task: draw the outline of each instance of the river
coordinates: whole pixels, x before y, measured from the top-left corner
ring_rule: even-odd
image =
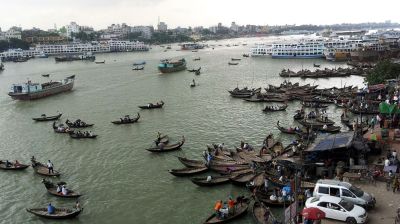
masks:
[[[277,121],[286,126],[294,124],[292,117],[295,110],[299,108],[299,102],[289,103],[288,111],[269,114],[261,112],[265,104],[250,103],[230,97],[227,90],[237,87],[266,87],[270,84],[279,85],[284,79],[277,76],[280,70],[286,67],[296,71],[305,68],[313,70],[313,63],[321,64],[322,68],[335,68],[346,64],[328,62],[322,59],[294,60],[263,58],[242,58],[242,54],[248,52],[251,45],[256,42],[271,41],[277,37],[246,38],[208,42],[217,46],[193,52],[176,50],[180,47],[173,44],[171,50],[164,52],[164,48],[155,45],[149,52],[135,52],[96,54],[96,61],[107,61],[104,65],[81,61],[56,63],[53,57],[45,59],[33,59],[23,63],[5,63],[5,70],[0,73],[0,158],[28,163],[32,154],[40,161],[52,160],[56,170],[63,172],[60,178],[52,178],[53,183],[59,180],[67,181],[67,186],[84,194],[79,201],[84,209],[79,218],[64,223],[202,223],[212,211],[215,201],[219,199],[226,200],[229,195],[237,196],[247,191],[229,184],[211,188],[201,188],[191,182],[189,178],[177,178],[168,173],[168,169],[184,167],[175,156],[183,156],[199,159],[207,144],[224,142],[229,148],[240,145],[241,139],[258,148],[267,134],[272,133],[286,144],[291,141],[290,137],[280,134],[275,125]],[[0,223],[54,223],[29,214],[24,209],[28,207],[44,207],[49,201],[57,207],[72,207],[75,201],[50,196],[41,182],[42,177],[34,174],[31,167],[22,172],[0,172]],[[11,84],[31,80],[37,82],[61,79],[76,74],[75,86],[72,92],[62,94],[30,102],[12,100],[7,94]],[[51,115],[58,111],[63,112],[61,121],[79,119],[96,125],[89,130],[99,135],[97,139],[76,140],[62,134],[54,134],[50,123],[35,122],[30,119],[44,113]],[[172,142],[178,141],[184,134],[186,142],[180,151],[162,154],[154,154],[144,150],[150,147],[158,131],[169,135]],[[200,77],[186,71],[160,75],[156,67],[160,59],[182,57],[188,61],[188,69],[202,67]],[[362,85],[363,78],[359,77],[316,79],[291,78],[292,82],[317,84],[321,87]],[[119,126],[109,123],[127,114],[134,116],[139,111],[141,115],[139,123]],[[166,103],[162,109],[141,111],[137,106],[162,100]],[[132,62],[142,60],[147,62],[144,71],[132,71]],[[231,57],[242,59],[237,66],[228,66]],[[236,223],[254,223],[250,214]],[[328,110],[332,114],[340,112],[331,105]],[[193,78],[199,85],[194,88],[189,87]],[[48,72],[51,78],[45,78],[40,75]],[[228,43],[232,45],[241,42],[239,46],[226,47]],[[199,56],[201,61],[192,61]]]

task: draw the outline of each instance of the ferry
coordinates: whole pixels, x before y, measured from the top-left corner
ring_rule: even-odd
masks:
[[[91,52],[87,52],[87,53],[80,55],[69,55],[59,56],[55,57],[55,61],[58,62],[68,61],[81,60],[90,60],[94,61],[95,59],[95,57]]]
[[[319,58],[323,57],[324,45],[322,41],[317,41],[312,40],[308,41],[301,41],[297,43],[276,43],[269,45],[257,45],[250,50],[251,56],[269,56],[269,55],[273,58]]]
[[[26,83],[18,84],[12,84],[11,90],[8,94],[12,99],[19,100],[33,100],[42,98],[46,97],[60,93],[72,90],[74,84],[74,80],[75,76],[71,76],[59,81],[52,81],[40,84],[41,83],[34,83],[30,81]]]
[[[162,73],[169,73],[174,72],[181,71],[186,69],[186,62],[184,58],[181,59],[176,61],[164,60],[162,60],[160,64],[158,66],[159,71]]]
[[[204,47],[204,45],[195,43],[186,43],[181,45],[181,50],[192,50],[203,49]]]

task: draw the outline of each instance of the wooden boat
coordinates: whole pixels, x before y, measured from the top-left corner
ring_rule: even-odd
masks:
[[[44,114],[41,115],[41,117],[33,118],[31,118],[35,121],[41,121],[39,122],[45,121],[49,121],[58,120],[62,115],[60,112],[58,115],[52,116],[47,116]]]
[[[176,150],[181,148],[185,141],[185,139],[183,135],[182,137],[182,141],[179,142],[174,144],[168,145],[166,145],[161,148],[157,146],[157,147],[146,149],[147,150],[151,152],[167,152]]]
[[[67,79],[74,79],[75,77],[75,75],[70,75],[72,76],[68,76]]]
[[[317,121],[328,125],[332,125],[336,123],[332,120],[327,118],[328,119],[326,119],[319,117],[315,119],[317,120]]]
[[[144,66],[136,66],[131,69],[133,70],[144,70]]]
[[[74,133],[70,133],[70,137],[74,139],[83,139],[88,138],[92,139],[97,138],[97,135],[94,134],[90,135],[86,135],[82,133],[83,134],[78,134],[79,132],[78,133],[72,132]]]
[[[313,67],[318,67],[318,68],[322,65],[318,64],[315,64],[314,62]]]
[[[75,128],[82,128],[91,127],[95,124],[90,124],[80,121],[79,124],[78,124],[71,122],[67,119],[65,123],[66,123],[68,127]]]
[[[197,68],[199,69],[190,69],[186,71],[193,72],[200,71],[201,69],[201,67]]]
[[[201,74],[200,70],[196,70],[198,71],[195,71],[195,75],[200,75]]]
[[[294,120],[300,120],[304,119],[304,113],[297,113],[293,116]]]
[[[119,125],[122,124],[130,124],[138,122],[138,121],[140,117],[140,115],[141,114],[137,113],[137,117],[135,118],[128,118],[128,116],[125,116],[125,118],[120,120],[114,121],[111,122],[111,123]]]
[[[139,106],[139,108],[144,109],[151,109],[162,108],[164,104],[163,100],[162,102],[161,100],[159,104],[158,102],[155,104],[149,103],[148,105],[144,106]]]
[[[238,65],[239,63],[228,62],[228,65]]]
[[[201,166],[203,167],[194,167],[178,169],[174,169],[168,170],[168,172],[175,176],[187,176],[201,173],[206,171],[209,169],[205,166]]]
[[[9,162],[9,166],[6,165],[6,161],[2,160],[0,160],[0,169],[7,170],[23,170],[30,166],[29,165],[23,164],[19,164],[17,165],[13,162]]]
[[[200,61],[200,57],[196,57],[198,58],[194,58],[193,61]]]
[[[231,179],[230,177],[231,182],[237,185],[244,185],[248,182],[255,178],[256,174],[252,171],[250,171],[250,172],[233,176],[231,174]]]
[[[257,199],[265,204],[265,205],[273,207],[282,207],[290,204],[290,202],[278,201],[279,200],[274,201],[270,200],[270,195],[260,190],[257,190],[255,194]]]
[[[230,175],[223,175],[221,176],[211,176],[211,180],[207,181],[208,177],[199,177],[191,178],[191,181],[195,184],[201,186],[213,186],[222,184],[227,183],[230,181]]]
[[[96,64],[105,64],[105,60],[101,61],[95,61]]]
[[[232,61],[240,61],[242,59],[238,58],[231,58]]]
[[[49,77],[51,75],[49,74],[42,74],[42,77]]]
[[[75,209],[61,208],[56,208],[54,214],[48,214],[47,209],[48,208],[27,208],[26,211],[35,215],[43,218],[54,219],[66,219],[73,218],[77,216],[81,213],[83,209],[78,209],[80,210]]]
[[[68,193],[67,195],[63,195],[60,191],[60,193],[57,192],[57,186],[55,185],[50,181],[43,179],[42,178],[42,182],[45,186],[49,194],[59,197],[68,198],[77,198],[81,196],[81,194],[80,194],[69,189],[68,188]],[[60,182],[56,184],[59,185],[63,185],[67,183],[63,182]]]
[[[288,106],[289,105],[285,104],[281,106],[267,106],[262,110],[265,112],[270,112],[281,111],[285,111]]]
[[[212,170],[222,174],[231,174],[232,172],[246,170],[248,171],[249,170],[249,166],[247,165],[240,165],[228,166],[210,165],[209,169],[210,168]]]
[[[252,211],[253,216],[256,221],[257,224],[277,224],[282,222],[277,221],[277,220],[268,207],[261,202],[255,202],[253,206]],[[268,209],[269,211],[269,216],[268,220],[265,220],[265,214]]]
[[[31,159],[32,165],[32,167],[36,173],[41,175],[48,176],[60,176],[61,173],[58,171],[54,170],[53,173],[49,173],[47,166],[41,163]]]
[[[297,120],[297,122],[298,122],[302,125],[306,127],[312,127],[314,129],[322,128],[325,124],[326,123],[316,122],[318,121],[304,120]]]
[[[74,132],[74,130],[67,128],[62,129],[64,130],[59,130],[57,124],[56,126],[56,122],[54,121],[52,126],[55,133],[66,134],[70,134]],[[60,124],[61,127],[63,127],[63,124]]]
[[[178,157],[178,159],[181,163],[187,167],[201,167],[205,166],[205,162],[204,162],[200,160],[194,160],[188,159],[185,157]]]
[[[279,125],[279,120],[277,123],[277,127],[282,133],[291,134],[295,134],[299,132],[300,131],[297,131],[293,128],[289,128],[291,129],[282,127]]]
[[[228,215],[226,218],[222,219],[220,219],[214,212],[209,218],[208,217],[204,223],[207,224],[222,223],[226,223],[245,214],[246,213],[249,206],[249,202],[251,201],[247,201],[242,203],[237,203],[235,206],[235,213],[231,215]]]

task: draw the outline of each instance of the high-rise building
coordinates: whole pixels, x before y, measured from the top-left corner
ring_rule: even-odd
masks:
[[[164,22],[159,22],[158,27],[157,25],[158,31],[167,31],[168,29],[168,27],[166,23]]]

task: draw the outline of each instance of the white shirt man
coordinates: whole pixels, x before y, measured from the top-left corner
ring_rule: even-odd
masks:
[[[385,161],[384,162],[386,168],[388,165],[389,167],[390,163],[389,159],[385,159]]]
[[[64,184],[62,187],[62,193],[63,195],[67,195],[68,194],[68,190],[66,188]]]

